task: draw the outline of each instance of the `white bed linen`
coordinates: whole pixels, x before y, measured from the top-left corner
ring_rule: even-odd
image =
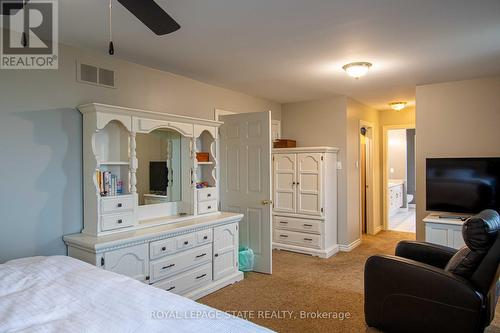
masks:
[[[103,270],[73,258],[61,256],[34,257],[12,260],[0,266],[0,332],[180,332],[272,332],[264,328],[244,320],[226,314],[188,299],[142,283],[124,276]]]

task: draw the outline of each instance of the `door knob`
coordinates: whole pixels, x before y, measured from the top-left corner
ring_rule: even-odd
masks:
[[[272,200],[262,200],[262,204],[265,205],[271,205],[272,204]]]

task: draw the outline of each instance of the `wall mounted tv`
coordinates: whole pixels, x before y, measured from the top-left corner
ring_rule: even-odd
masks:
[[[428,211],[434,211],[475,214],[484,209],[490,208],[499,211],[500,205],[500,158],[427,158],[426,163],[426,207]]]

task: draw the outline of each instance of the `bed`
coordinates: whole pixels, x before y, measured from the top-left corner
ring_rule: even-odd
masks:
[[[79,260],[64,256],[50,256],[48,257],[33,257],[14,260],[0,265],[0,332],[190,332],[271,332],[270,330],[185,298],[118,274],[103,270]]]

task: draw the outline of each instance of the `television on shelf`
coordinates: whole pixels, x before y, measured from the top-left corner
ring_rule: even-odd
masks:
[[[448,212],[468,214],[474,214],[488,208],[499,211],[500,207],[500,158],[428,158],[426,161],[426,209],[429,211]]]
[[[150,181],[150,194],[166,195],[167,191],[168,181],[168,172],[167,163],[164,161],[150,161],[149,175]]]

